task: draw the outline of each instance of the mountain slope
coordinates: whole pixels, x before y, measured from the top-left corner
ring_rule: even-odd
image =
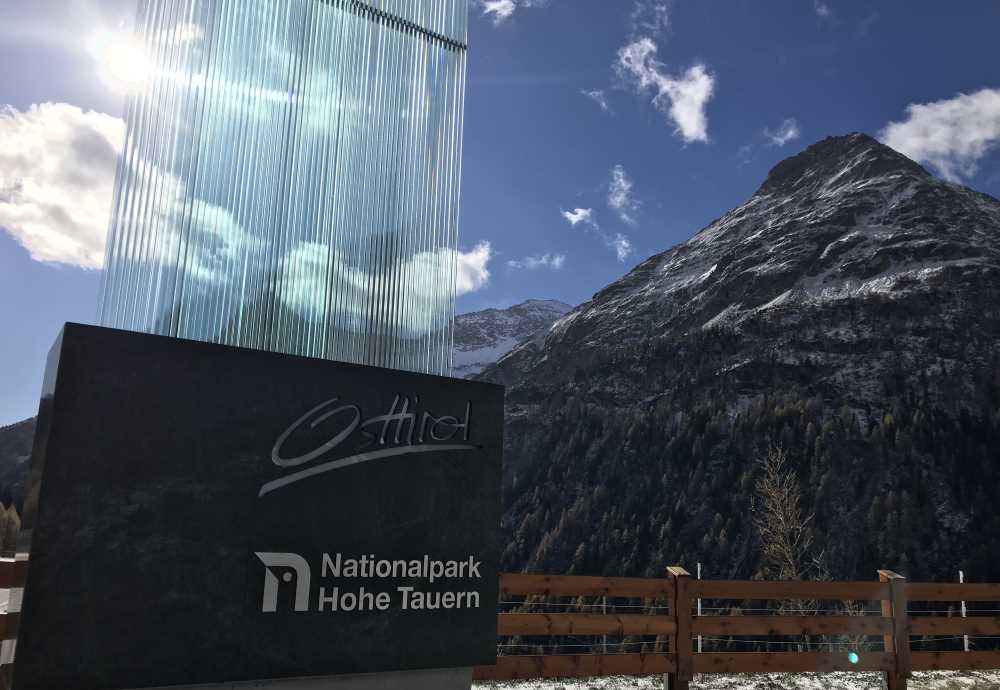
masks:
[[[0,502],[8,506],[13,500],[20,510],[23,499],[35,429],[35,419],[33,418],[0,428]]]
[[[842,576],[867,577],[874,567],[896,568],[905,573],[950,577],[957,568],[1000,576],[981,539],[1000,545],[1000,513],[983,494],[1000,472],[1000,356],[1000,201],[937,179],[913,162],[862,133],[826,139],[776,166],[754,196],[680,245],[649,259],[556,323],[545,338],[524,344],[481,375],[509,386],[505,466],[505,568],[566,572],[654,574],[670,562],[706,562],[714,576],[754,574],[762,567],[749,513],[758,457],[768,444],[780,444],[790,452],[830,568]]]
[[[550,327],[552,323],[572,309],[570,305],[551,300],[530,300],[506,309],[491,309],[459,315],[455,319],[453,376],[470,378],[509,352],[518,344],[541,330]]]

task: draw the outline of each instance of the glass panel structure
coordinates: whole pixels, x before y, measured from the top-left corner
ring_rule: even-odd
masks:
[[[130,96],[126,109],[127,136],[119,166],[98,321],[107,326],[268,350],[439,374],[450,370],[457,259],[458,208],[465,80],[468,0],[141,0],[136,28],[152,67],[146,84]]]

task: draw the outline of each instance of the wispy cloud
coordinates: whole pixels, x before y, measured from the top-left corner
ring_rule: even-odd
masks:
[[[601,108],[603,110],[607,112],[612,112],[605,93],[603,90],[581,90],[582,95],[583,95],[597,103]]]
[[[623,166],[619,164],[614,167],[611,172],[611,179],[608,189],[608,205],[619,217],[622,221],[630,225],[635,225],[638,220],[638,214],[641,209],[641,203],[633,194],[633,183]]]
[[[763,133],[771,145],[781,147],[792,141],[800,138],[801,134],[800,128],[795,118],[786,118],[782,122],[776,129],[764,128]]]
[[[832,16],[832,10],[830,6],[821,0],[814,0],[814,9],[817,15],[822,18],[826,19]]]
[[[489,241],[481,241],[470,251],[459,251],[457,255],[457,262],[458,266],[456,288],[459,296],[480,290],[488,286],[490,277],[489,264],[492,258],[492,247]]]
[[[599,228],[594,216],[593,209],[577,208],[571,211],[561,211],[561,215],[574,227],[581,223],[588,225],[594,228]]]
[[[561,211],[561,215],[574,227],[580,225],[587,228],[607,246],[614,251],[619,261],[624,262],[633,252],[633,247],[630,239],[625,235],[621,233],[610,235],[601,229],[595,217],[592,209],[577,208],[572,211]]]
[[[667,31],[670,25],[670,2],[663,0],[635,0],[632,12],[629,19],[631,35],[633,38],[643,35],[659,37]]]
[[[618,75],[640,93],[653,92],[653,103],[675,127],[675,131],[686,142],[708,142],[708,125],[706,106],[714,95],[715,78],[703,63],[696,63],[683,74],[675,77],[668,74],[664,65],[656,57],[658,49],[656,42],[648,36],[632,42],[620,49],[615,67]]]
[[[484,16],[491,15],[495,24],[500,24],[512,16],[517,8],[517,6],[513,0],[483,0],[480,4]]]
[[[512,16],[519,8],[540,7],[545,6],[549,0],[478,0],[476,4],[481,8],[483,16],[490,16],[495,25],[501,25]]]
[[[880,13],[876,10],[872,10],[859,21],[857,27],[856,34],[861,37],[867,36],[873,27],[880,19]]]
[[[889,123],[878,136],[885,144],[915,160],[929,164],[945,179],[956,182],[976,174],[979,162],[1000,142],[1000,89],[984,89],[971,94],[959,94],[953,98],[925,104],[910,104],[906,110],[907,116],[903,121]]]
[[[116,162],[123,143],[124,123],[118,118],[63,103],[46,103],[21,111],[9,107],[0,109],[0,205],[0,227],[6,230],[38,261],[60,263],[88,269],[99,269],[103,266],[105,242],[114,187]]]
[[[516,270],[520,269],[535,270],[546,268],[553,270],[559,270],[563,268],[566,260],[566,255],[559,253],[551,254],[547,253],[542,255],[529,256],[519,260],[511,260],[507,262],[508,267]]]
[[[609,244],[615,251],[619,262],[624,262],[633,252],[633,247],[629,238],[621,233],[617,233],[614,238],[611,239]]]

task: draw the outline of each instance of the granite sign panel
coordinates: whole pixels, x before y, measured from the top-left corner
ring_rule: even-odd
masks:
[[[49,357],[25,516],[31,552],[14,672],[17,690],[106,690],[493,664],[495,649],[503,389],[499,386],[71,324],[67,325]]]

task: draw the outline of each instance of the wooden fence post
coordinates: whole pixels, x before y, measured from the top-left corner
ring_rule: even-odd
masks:
[[[907,690],[907,680],[911,674],[910,649],[910,622],[907,606],[906,581],[904,577],[892,571],[886,570],[878,570],[880,582],[889,583],[891,599],[881,601],[883,616],[893,618],[893,633],[884,635],[884,646],[886,651],[895,653],[895,671],[886,672],[888,690]]]
[[[670,690],[688,690],[690,682],[693,678],[693,640],[691,631],[692,601],[690,586],[690,574],[683,568],[678,566],[668,568],[668,574],[674,584],[674,601],[673,614],[676,627],[674,650],[677,664],[676,673],[668,674],[669,686]]]

